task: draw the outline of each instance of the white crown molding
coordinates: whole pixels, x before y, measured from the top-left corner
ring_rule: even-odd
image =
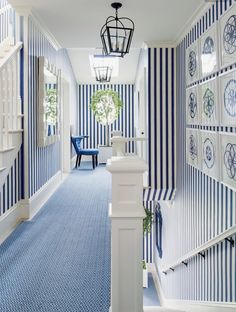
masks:
[[[203,0],[200,1],[202,2],[199,7],[194,13],[188,20],[184,25],[181,30],[177,33],[175,40],[176,44],[176,46],[180,43],[189,32],[193,26],[197,24],[197,23],[200,19],[205,13],[213,4],[213,2],[206,2]]]
[[[62,47],[58,42],[57,40],[48,29],[44,24],[44,23],[38,15],[39,14],[35,13],[32,9],[30,16],[32,20],[39,29],[40,29],[47,39],[56,50],[58,50],[62,48]]]
[[[37,13],[33,10],[32,6],[23,6],[15,4],[15,2],[14,0],[10,0],[11,5],[18,15],[26,17],[30,17],[36,25],[42,32],[55,49],[58,50],[62,48],[61,46],[56,39],[48,29],[45,25],[44,23]]]

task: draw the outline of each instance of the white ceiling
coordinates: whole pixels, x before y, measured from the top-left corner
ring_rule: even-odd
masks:
[[[79,82],[91,82],[90,71],[87,67],[89,63],[87,54],[93,48],[97,48],[101,47],[99,32],[106,19],[110,15],[114,15],[114,11],[111,7],[112,0],[36,0],[8,0],[13,6],[18,5],[31,6],[33,10],[53,35],[62,47],[68,48],[75,74]],[[117,81],[124,82],[133,82],[134,80],[138,58],[138,52],[143,42],[173,42],[183,30],[184,26],[202,4],[205,0],[125,0],[121,1],[123,5],[119,12],[119,16],[126,16],[132,19],[135,24],[135,30],[131,46],[132,50],[129,56],[125,56],[121,63],[120,71],[121,75]]]

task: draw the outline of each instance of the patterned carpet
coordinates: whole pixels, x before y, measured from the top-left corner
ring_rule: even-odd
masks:
[[[17,228],[0,247],[0,312],[108,312],[110,304],[110,222],[108,218],[108,203],[110,199],[110,187],[111,177],[104,167],[99,167],[91,171],[91,163],[83,163],[81,170],[74,170],[40,211],[31,221],[22,223]],[[149,273],[149,288],[144,290],[144,305],[149,306],[159,305],[159,303],[152,278]]]
[[[102,166],[90,171],[91,163],[87,163],[81,170],[74,170],[57,191],[44,206],[37,216],[32,221],[21,223],[12,234],[0,247],[0,312],[6,312],[61,312],[108,312],[110,303],[110,223],[108,217],[108,203],[110,195],[110,176]]]

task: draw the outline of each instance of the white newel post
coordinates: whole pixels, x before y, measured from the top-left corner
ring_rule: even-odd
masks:
[[[111,312],[143,312],[143,307],[142,269],[143,219],[145,216],[143,205],[143,174],[147,169],[146,163],[141,159],[134,156],[128,157],[113,157],[107,161],[107,169],[112,175],[112,202],[109,208],[109,215],[111,219]]]

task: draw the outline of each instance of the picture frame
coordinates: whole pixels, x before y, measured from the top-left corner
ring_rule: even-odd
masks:
[[[60,73],[52,63],[51,65],[45,57],[41,56],[38,59],[38,117],[37,115],[38,122],[37,126],[38,140],[38,147],[44,147],[48,145],[56,143],[59,139],[59,131],[60,109],[60,98],[59,94],[60,86]]]
[[[200,138],[199,139],[200,134],[198,129],[187,128],[186,131],[186,160],[188,164],[198,169],[201,169],[200,162]]]
[[[236,69],[230,71],[228,71],[223,74],[219,76],[220,86],[220,97],[219,101],[220,105],[220,124],[223,126],[236,126]]]
[[[218,86],[218,79],[219,78],[215,77],[213,79],[207,80],[203,82],[199,85],[199,92],[200,114],[199,121],[200,119],[200,124],[206,126],[215,126],[219,125],[219,113],[220,107],[219,103]]]
[[[236,133],[225,133],[221,132],[220,135],[221,153],[220,151],[221,171],[221,180],[223,184],[232,189],[235,191],[236,189]]]
[[[200,105],[199,100],[199,86],[197,85],[195,85],[187,89],[186,90],[186,124],[188,125],[192,125],[199,124],[199,114],[200,108],[199,110]]]
[[[218,23],[216,22],[202,35],[200,39],[199,58],[201,73],[200,75],[202,79],[203,78],[208,76],[216,72],[219,68],[219,56],[218,35]]]
[[[197,40],[188,47],[186,51],[186,85],[188,86],[192,84],[197,81],[198,81],[199,77],[199,55],[198,40]]]
[[[204,173],[218,181],[220,177],[220,167],[219,162],[220,164],[219,149],[219,137],[217,132],[213,131],[206,131],[202,130],[201,133],[201,166],[203,173]]]
[[[220,47],[220,67],[223,68],[236,63],[236,6],[232,4],[232,7],[228,10],[221,16],[219,21],[220,25],[219,37]]]

